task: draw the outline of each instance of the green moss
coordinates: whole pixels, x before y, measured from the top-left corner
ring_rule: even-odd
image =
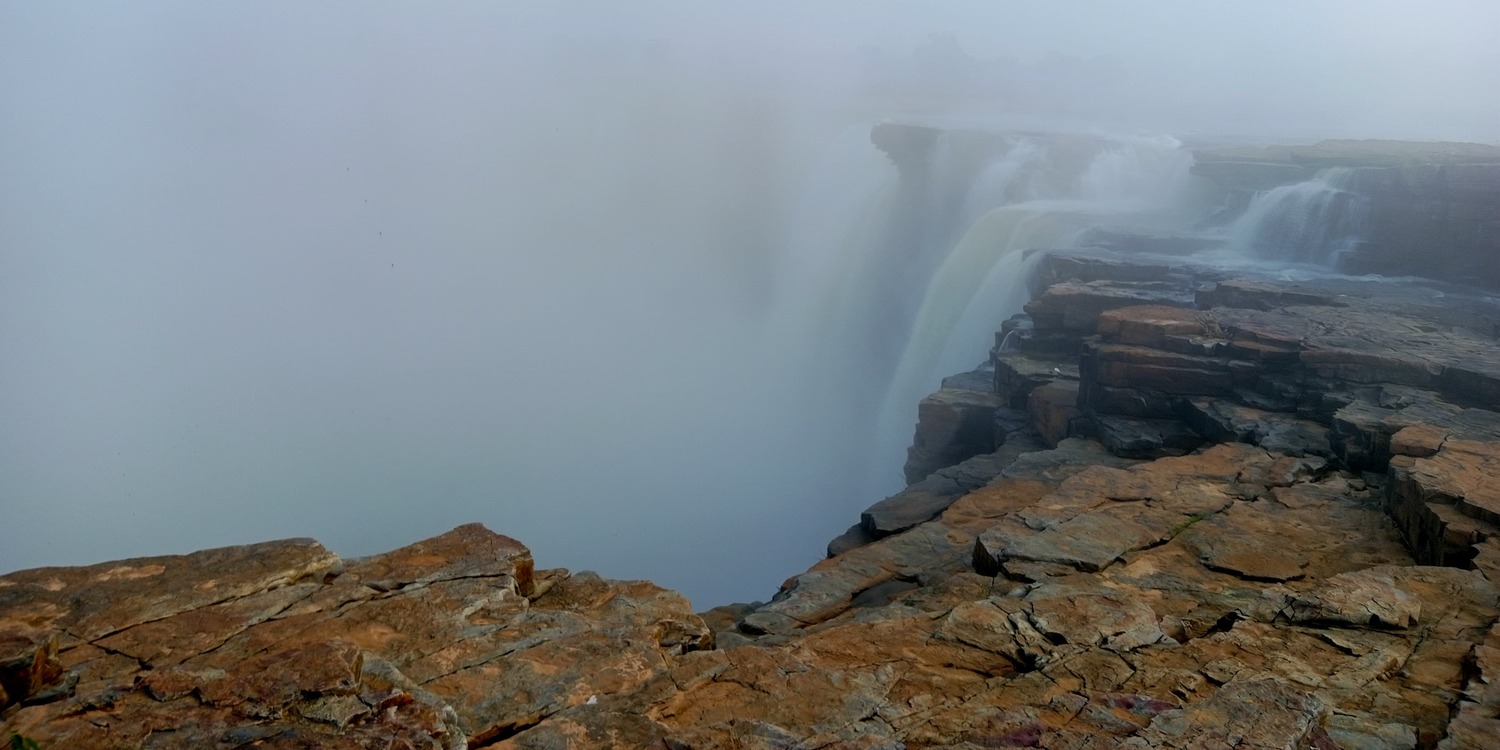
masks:
[[[10,750],[41,750],[40,744],[34,739],[21,735],[12,733],[9,738],[9,746]]]
[[[1205,519],[1208,514],[1202,513],[1197,513],[1190,516],[1171,530],[1169,537],[1173,538],[1193,525]]]

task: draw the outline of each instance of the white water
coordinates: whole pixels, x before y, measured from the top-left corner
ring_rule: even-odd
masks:
[[[1229,243],[1234,250],[1252,257],[1335,267],[1339,259],[1356,248],[1360,241],[1367,213],[1367,200],[1350,190],[1356,171],[1346,168],[1331,168],[1322,171],[1312,179],[1259,192],[1251,201],[1245,212],[1225,230]]]
[[[797,227],[782,266],[789,293],[780,299],[772,338],[781,347],[795,346],[818,365],[821,387],[808,390],[822,417],[840,419],[865,442],[865,491],[848,499],[852,511],[898,488],[904,449],[910,441],[918,400],[937,388],[942,377],[971,369],[983,361],[1003,320],[1019,311],[1027,298],[1027,281],[1040,254],[1026,250],[1073,247],[1094,227],[1138,226],[1171,214],[1183,191],[1190,157],[1173,138],[1162,137],[1040,136],[1017,138],[997,136],[992,145],[1002,146],[986,165],[964,162],[973,155],[944,133],[927,156],[922,195],[903,197],[894,167],[877,168],[869,154],[884,158],[868,141],[868,126],[847,132],[831,150],[837,157],[821,165],[806,194],[807,218]],[[830,195],[822,186],[840,168],[845,174],[831,180],[844,188]]]

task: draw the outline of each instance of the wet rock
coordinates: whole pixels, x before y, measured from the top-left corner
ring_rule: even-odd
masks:
[[[1049,447],[1055,447],[1059,442],[1072,434],[1073,422],[1079,414],[1078,403],[1079,388],[1077,382],[1053,382],[1034,389],[1029,393],[1028,408],[1032,427],[1043,443]]]
[[[1282,283],[1272,283],[1241,279],[1232,279],[1219,282],[1197,293],[1195,298],[1198,308],[1224,307],[1260,310],[1269,310],[1294,306],[1344,306],[1348,304],[1336,294],[1321,290]]]
[[[829,542],[826,549],[826,557],[832,558],[872,542],[880,538],[866,529],[863,523],[855,523],[846,531]]]
[[[1031,353],[1009,352],[997,352],[992,359],[995,369],[995,380],[994,391],[1012,408],[1025,409],[1031,392],[1036,388],[1057,381],[1076,381],[1079,376],[1077,360],[1073,357],[1064,358],[1041,356]]]
[[[923,399],[918,406],[918,424],[904,470],[907,484],[915,484],[937,470],[957,464],[969,458],[995,450],[1001,436],[995,434],[994,415],[1003,402],[992,389],[994,376],[990,370],[982,370],[946,379],[941,389]]]
[[[1192,306],[1192,296],[1176,284],[1165,282],[1122,283],[1107,281],[1063,282],[1049,287],[1043,294],[1027,304],[1025,308],[1039,331],[1055,330],[1087,335],[1096,332],[1099,314],[1115,308],[1142,305]]]
[[[1307,455],[1329,457],[1333,455],[1328,428],[1315,422],[1236,403],[1227,399],[1196,398],[1186,401],[1181,410],[1189,426],[1206,439],[1216,442],[1236,441],[1254,444],[1273,452],[1294,456]]]
[[[1089,420],[1101,443],[1114,455],[1130,458],[1144,459],[1183,455],[1200,446],[1206,441],[1183,422],[1167,419],[1142,419],[1114,416],[1096,416]]]

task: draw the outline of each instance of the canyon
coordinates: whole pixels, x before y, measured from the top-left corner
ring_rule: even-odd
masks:
[[[541,566],[524,543],[473,523],[383,554],[344,560],[309,538],[0,575],[0,733],[58,748],[988,748],[1488,748],[1500,737],[1500,212],[1500,149],[1478,145],[1343,141],[1284,147],[1125,147],[1089,136],[994,133],[883,123],[870,136],[900,172],[876,276],[932,278],[921,294],[892,300],[885,317],[834,328],[889,388],[862,403],[909,401],[942,368],[941,387],[920,400],[900,490],[870,505],[811,568],[788,579],[765,601],[695,610],[685,597],[653,584]],[[1145,159],[1170,177],[1187,168],[1207,221],[1156,221],[1159,206],[1097,209],[1142,187],[1100,167]],[[967,212],[955,185],[989,185],[1000,204]],[[1057,208],[1054,182],[1094,202]],[[1005,284],[1020,289],[1024,311],[1002,310]],[[913,330],[907,341],[881,335],[883,326]]]

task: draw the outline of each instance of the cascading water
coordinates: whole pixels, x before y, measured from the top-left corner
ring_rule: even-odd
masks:
[[[1025,191],[1043,197],[995,207],[972,224],[928,283],[916,321],[881,408],[878,454],[872,489],[888,491],[896,480],[894,469],[909,438],[915,407],[922,396],[936,388],[943,376],[973,368],[983,359],[1002,321],[1020,310],[1028,297],[1027,282],[1040,255],[1024,250],[1074,247],[1094,228],[1150,222],[1153,215],[1169,213],[1183,187],[1191,159],[1172,138],[1099,139],[1087,160],[1077,160],[1077,142],[1066,144],[1073,153],[1027,155],[1028,162],[1036,166]],[[1065,170],[1070,157],[1083,169],[1060,181],[1058,171]]]
[[[1330,168],[1320,172],[1312,179],[1263,191],[1255,195],[1246,209],[1226,230],[1230,246],[1252,257],[1335,267],[1341,257],[1353,251],[1361,241],[1368,210],[1368,199],[1350,190],[1358,173],[1349,168]]]
[[[1028,167],[1034,168],[1036,162],[1043,154],[1043,149],[1035,140],[1030,138],[1018,141],[1009,151],[982,170],[969,189],[959,216],[959,226],[968,227],[993,208],[1023,200],[1021,192],[1026,189],[1025,180],[1019,178]]]
[[[818,241],[795,241],[790,254],[811,253],[815,258],[788,257],[787,268],[817,268],[816,279],[796,279],[796,298],[783,305],[783,323],[805,332],[797,338],[827,365],[828,387],[814,390],[828,410],[828,399],[844,398],[843,416],[872,443],[866,457],[867,487],[853,502],[866,503],[899,487],[901,457],[910,438],[917,401],[936,387],[942,376],[970,369],[983,359],[1000,324],[1024,305],[1031,266],[1042,255],[1023,251],[1074,246],[1092,227],[1137,226],[1173,204],[1192,160],[1173,138],[976,135],[950,139],[946,131],[935,136],[917,163],[905,161],[898,170],[852,174],[871,165],[852,148],[845,153],[846,183],[859,187],[836,200],[809,192],[809,206],[835,208],[842,219],[857,222],[832,233],[824,223]],[[877,151],[866,140],[865,157]],[[805,227],[811,233],[826,216]]]

